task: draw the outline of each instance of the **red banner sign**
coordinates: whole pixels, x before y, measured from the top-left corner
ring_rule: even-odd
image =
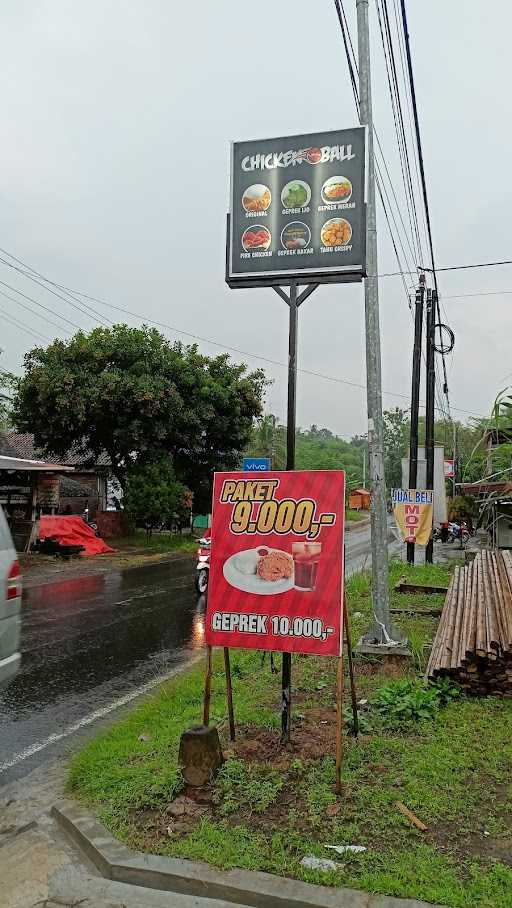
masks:
[[[444,459],[444,474],[445,478],[455,478],[455,463],[453,459]]]
[[[287,472],[269,472],[258,478],[243,472],[217,473],[214,479],[211,562],[206,623],[206,640],[209,645],[326,655],[340,655],[342,642],[344,511],[345,474],[341,471],[293,471]]]

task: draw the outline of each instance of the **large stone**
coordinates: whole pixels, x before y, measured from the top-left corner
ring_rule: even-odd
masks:
[[[210,726],[195,726],[185,731],[181,737],[179,751],[179,763],[185,783],[193,787],[204,787],[212,781],[223,762],[223,758],[217,728]]]

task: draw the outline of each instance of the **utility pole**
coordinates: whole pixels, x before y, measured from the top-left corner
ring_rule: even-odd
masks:
[[[420,284],[415,296],[415,314],[411,398],[410,437],[409,464],[409,477],[408,484],[410,489],[416,489],[417,485],[418,450],[418,436],[419,404],[421,377],[421,359],[422,339],[423,311],[425,284],[425,274],[420,274]],[[407,563],[414,564],[415,559],[415,542],[407,542]]]
[[[435,315],[437,300],[437,292],[428,288],[427,293],[426,318],[426,416],[425,439],[426,473],[426,486],[428,490],[434,490],[434,410],[435,388],[435,351],[434,347],[435,341]],[[432,537],[426,547],[425,559],[426,563],[433,563],[433,542]]]
[[[356,0],[358,39],[360,120],[367,128],[368,157],[367,192],[367,276],[364,281],[365,305],[368,433],[369,462],[372,508],[371,513],[372,591],[374,625],[360,644],[384,644],[395,643],[390,621],[388,578],[387,514],[385,492],[381,374],[381,361],[377,266],[377,249],[373,139],[368,8],[368,0]]]
[[[298,324],[297,285],[293,280],[290,285],[288,302],[289,308],[289,341],[288,374],[287,430],[287,441],[286,470],[295,470],[296,403],[297,363],[297,332]],[[291,676],[292,662],[291,653],[282,652],[282,719],[281,742],[287,745],[290,741],[291,721]]]
[[[453,499],[456,495],[457,463],[457,427],[455,422],[453,422],[453,450],[452,454],[453,460]]]

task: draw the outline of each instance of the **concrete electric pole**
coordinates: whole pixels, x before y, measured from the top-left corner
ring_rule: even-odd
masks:
[[[384,648],[398,643],[390,621],[388,575],[387,517],[384,460],[381,373],[381,358],[377,269],[377,247],[373,143],[368,6],[368,0],[356,0],[358,39],[360,120],[367,128],[368,159],[367,190],[367,276],[364,282],[365,302],[368,432],[369,463],[372,501],[371,520],[372,586],[374,624],[359,644],[358,650]]]

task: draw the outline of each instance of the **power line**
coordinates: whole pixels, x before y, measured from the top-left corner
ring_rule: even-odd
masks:
[[[507,265],[512,265],[512,260],[504,260],[502,261],[493,261],[481,263],[449,266],[440,268],[436,267],[436,272],[443,272],[457,270],[464,270]],[[423,271],[430,271],[431,269],[420,266]]]
[[[25,299],[33,303],[52,315],[57,315],[61,320],[66,322],[73,327],[79,330],[83,330],[80,326],[65,317],[60,315],[53,310],[45,306],[41,303],[9,284],[0,280],[0,284],[6,287],[10,290],[21,295]]]
[[[0,307],[0,312],[5,320],[13,326],[31,335],[44,341],[50,341],[50,339],[36,330],[28,326],[24,323],[13,316],[4,309]]]
[[[74,302],[66,298],[40,281],[35,277],[22,269],[0,257],[0,262],[10,268],[21,274],[41,287],[45,290],[87,316],[94,320],[94,315],[105,327],[109,327],[109,322],[105,321],[102,315],[86,304],[78,305],[80,301]],[[24,267],[41,277],[36,271],[28,266]],[[68,296],[73,296],[69,292]],[[86,310],[91,310],[92,314]]]
[[[376,183],[396,258],[399,269],[398,274],[401,278],[408,305],[410,309],[410,295],[405,278],[405,274],[416,273],[412,271],[404,271],[390,221],[390,215],[393,221],[406,266],[410,269],[408,258],[397,223],[391,202],[377,156],[374,153],[374,158],[376,170]],[[336,10],[340,26],[354,99],[358,117],[360,112],[358,85],[356,77],[358,73],[358,67],[353,44],[342,0],[334,0]],[[404,222],[387,163],[377,131],[374,126],[373,131],[395,202],[398,213],[404,232],[405,240],[409,247],[413,261],[415,257]]]
[[[382,0],[383,16],[378,0],[376,0],[377,11],[387,73],[390,94],[407,204],[411,229],[416,239],[416,256],[410,247],[413,258],[421,255],[421,247],[414,194],[401,101],[388,12],[386,0]],[[356,108],[359,112],[359,99],[355,74],[358,70],[353,46],[343,5],[343,0],[334,0],[342,33],[343,41]],[[393,234],[384,197],[385,194],[400,242],[400,235],[382,174],[376,159],[377,177],[377,184],[399,268],[409,307],[412,308],[398,251]],[[374,130],[397,206],[406,238],[409,241],[385,158],[375,129]],[[436,396],[440,411],[446,416],[443,404],[442,392],[436,377]],[[404,256],[406,257],[405,249],[401,243]]]
[[[121,312],[134,318],[156,326],[190,338],[201,343],[206,343],[237,354],[284,368],[288,368],[285,363],[256,353],[233,347],[205,337],[196,335],[162,322],[148,318],[132,311],[97,298],[83,294],[85,296],[95,302]],[[354,387],[366,391],[366,385],[307,369],[299,368],[298,371],[305,374],[321,378],[325,380]],[[395,392],[384,391],[383,393],[389,396],[402,398],[408,400],[410,395]],[[482,415],[458,407],[454,407],[458,412],[465,413],[469,415],[481,417]],[[82,295],[81,291],[75,290],[78,295]]]
[[[358,65],[347,19],[342,0],[335,0],[335,5],[340,25],[356,109],[359,117],[359,102],[358,81],[355,76],[359,74]],[[383,196],[386,196],[389,210],[395,227],[398,239],[407,268],[410,269],[410,265],[387,190],[377,155],[374,152],[374,157],[376,169],[376,182],[400,271],[400,275],[405,288],[405,273],[413,274],[417,272],[413,270],[405,272],[401,264]],[[416,257],[402,215],[402,207],[398,201],[395,189],[377,129],[374,124],[373,132],[396,207],[397,213],[402,226],[406,243],[409,248],[413,263]],[[409,304],[409,292],[406,288],[406,294]]]
[[[406,201],[412,235],[416,242],[416,260],[422,260],[422,256],[415,197],[412,183],[410,163],[404,124],[401,99],[386,0],[375,0],[384,59],[394,124]]]
[[[470,293],[443,295],[440,299],[455,299],[476,297],[489,296],[495,296],[508,295],[512,294],[512,289],[503,289],[505,290],[485,291],[475,291]]]
[[[25,303],[23,303],[19,300],[0,290],[0,295],[10,301],[20,306],[46,323],[55,327],[60,331],[65,331],[62,327],[55,322],[40,314]]]
[[[441,318],[435,262],[429,206],[424,165],[421,137],[413,70],[405,0],[401,0],[401,6],[403,30],[405,45],[408,74],[415,128],[416,140],[425,214],[428,240],[437,305],[437,313],[440,324]],[[445,354],[441,353],[442,358],[444,381],[443,390],[447,400],[448,414],[450,410]]]
[[[433,274],[435,279],[435,263],[429,207],[423,156],[418,112],[417,105],[412,62],[405,4],[405,0],[401,0],[402,23],[405,41],[406,58],[414,121],[420,173],[421,183],[427,228],[428,241]]]
[[[209,338],[188,332],[163,322],[149,318],[126,308],[84,293],[76,289],[69,288],[64,285],[51,281],[53,285],[111,309],[122,313],[144,323],[151,324],[197,341],[221,348],[221,349],[283,368],[288,368],[287,364],[263,355],[227,345]],[[348,386],[365,391],[367,386],[360,383],[308,369],[300,368],[299,371],[303,374],[320,378],[327,381]],[[409,396],[398,392],[382,391],[386,396],[409,400]],[[482,414],[478,414],[463,408],[455,407],[456,411],[472,416],[482,418]],[[49,280],[42,275],[43,280]],[[441,408],[435,407],[442,412]]]
[[[404,39],[403,31],[401,27],[401,20],[398,7],[399,0],[393,0],[395,30],[397,35],[399,52],[400,64],[408,117],[409,136],[413,150],[414,167],[418,189],[421,185],[419,170],[418,157],[416,144],[414,141],[414,129],[412,113],[412,106],[406,73]],[[427,233],[425,213],[422,206],[422,213],[423,231],[425,239],[427,238]]]
[[[505,260],[501,261],[494,261],[479,263],[474,263],[441,267],[436,267],[436,273],[462,270],[475,269],[508,265],[512,265],[512,260]],[[406,272],[410,274],[416,274],[418,270],[431,273],[433,269],[418,263],[417,269]],[[389,277],[400,276],[401,272],[388,272],[378,274],[377,277]]]

